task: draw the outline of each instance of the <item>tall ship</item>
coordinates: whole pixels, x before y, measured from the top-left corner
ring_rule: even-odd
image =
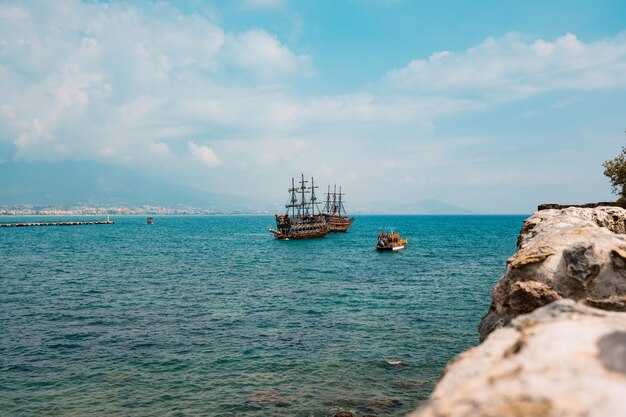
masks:
[[[293,176],[291,186],[288,190],[290,194],[290,198],[289,203],[285,205],[286,211],[284,215],[275,214],[276,224],[276,229],[272,228],[268,229],[274,234],[275,239],[285,240],[294,239],[303,239],[324,237],[330,230],[325,215],[321,212],[315,192],[316,187],[312,176],[309,187],[302,173],[300,184],[297,188]]]
[[[328,187],[326,202],[324,208],[323,213],[329,226],[330,232],[346,232],[350,227],[355,217],[349,217],[346,213],[342,198],[343,194],[340,186],[338,194],[337,191],[337,187],[335,183],[332,194],[330,190],[330,184]]]

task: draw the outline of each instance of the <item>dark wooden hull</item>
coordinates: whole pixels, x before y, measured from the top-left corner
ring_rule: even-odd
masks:
[[[326,220],[328,224],[330,233],[331,232],[345,233],[349,229],[351,225],[355,218],[349,218],[348,216],[326,215]]]
[[[303,239],[320,238],[326,236],[329,230],[298,231],[300,232],[284,231],[274,229],[270,229],[276,239],[281,240],[292,240]]]
[[[291,218],[276,215],[276,219],[277,229],[270,229],[276,239],[285,240],[307,239],[324,237],[330,230],[328,224],[323,216],[311,216]]]

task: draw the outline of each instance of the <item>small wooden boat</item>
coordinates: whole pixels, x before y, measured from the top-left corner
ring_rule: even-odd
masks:
[[[152,217],[148,217],[146,221],[147,224],[152,224],[154,223],[154,219]]]
[[[404,248],[408,241],[406,238],[403,238],[397,233],[392,230],[386,230],[377,234],[377,239],[376,250],[381,251],[396,251],[400,250]]]

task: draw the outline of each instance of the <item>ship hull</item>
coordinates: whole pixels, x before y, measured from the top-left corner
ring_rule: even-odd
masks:
[[[274,235],[277,240],[293,240],[304,239],[321,238],[325,236],[329,232],[326,230],[322,230],[302,232],[286,232],[279,230],[273,229],[269,229]]]
[[[276,216],[277,229],[268,229],[273,233],[275,238],[281,240],[289,240],[319,238],[323,237],[328,233],[330,229],[328,224],[323,216],[311,216],[291,218],[284,216]]]
[[[350,218],[346,216],[326,215],[326,219],[329,228],[329,232],[344,233],[349,229],[351,225],[355,218]]]
[[[379,251],[398,251],[404,249],[405,245],[403,244],[404,245],[392,246],[393,247],[385,246],[376,246],[376,250]]]

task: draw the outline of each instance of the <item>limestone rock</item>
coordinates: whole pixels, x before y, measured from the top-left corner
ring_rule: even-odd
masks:
[[[561,298],[569,298],[597,308],[616,311],[626,311],[626,210],[620,207],[572,208],[553,209],[536,212],[524,222],[517,243],[518,251],[508,260],[505,273],[493,289],[491,306],[479,325],[479,332],[482,340],[495,329],[505,325],[518,315],[527,313]]]
[[[626,403],[623,399],[626,392],[626,314],[592,308],[570,300],[560,300],[513,319],[509,325],[494,332],[481,344],[461,354],[446,367],[444,375],[428,401],[409,417],[584,417],[626,416]]]
[[[448,364],[440,381],[428,401],[410,417],[577,417],[626,416],[626,403],[622,400],[626,389],[626,244],[626,210],[616,207],[572,208],[542,210],[524,221],[517,243],[517,252],[508,260],[505,273],[492,290],[492,303],[478,326],[482,343],[458,356]]]

